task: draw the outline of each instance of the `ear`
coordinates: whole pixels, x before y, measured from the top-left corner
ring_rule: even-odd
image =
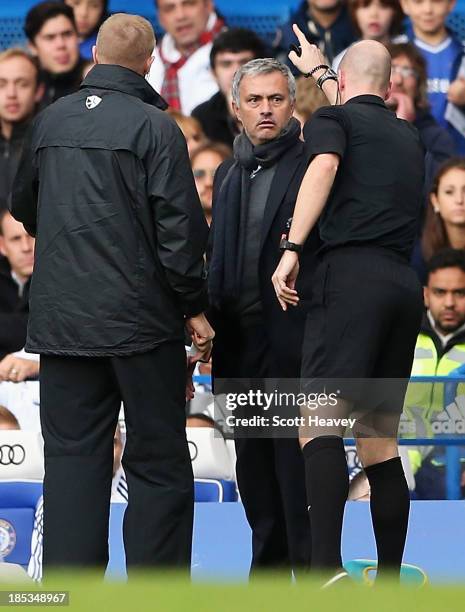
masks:
[[[429,308],[429,290],[428,286],[424,286],[423,289],[424,302],[426,307]]]
[[[239,108],[233,100],[231,104],[235,115],[238,121],[242,123],[241,117],[240,114],[240,106]]]
[[[27,44],[28,49],[32,56],[37,57],[38,54],[36,46],[31,42],[29,40]]]
[[[98,60],[97,49],[96,45],[93,45],[92,50],[92,56],[94,64],[98,64],[99,63]]]
[[[439,200],[438,199],[436,194],[435,193],[431,193],[430,196],[430,200],[434,210],[434,212],[440,212]]]
[[[390,81],[384,97],[384,100],[388,100],[391,94],[392,84],[392,82]]]
[[[40,83],[37,88],[36,91],[34,99],[36,104],[39,103],[43,96],[45,92],[45,87],[44,83]]]
[[[7,254],[4,247],[4,238],[1,234],[0,236],[0,253],[4,256],[8,255]]]
[[[144,75],[148,75],[149,73],[154,60],[155,59],[153,55],[148,58],[144,67]]]

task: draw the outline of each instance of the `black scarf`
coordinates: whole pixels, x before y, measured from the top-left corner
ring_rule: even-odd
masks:
[[[277,138],[261,145],[253,146],[244,131],[234,140],[234,154],[235,162],[227,174],[222,184],[214,207],[213,230],[213,248],[209,270],[209,291],[211,303],[218,307],[235,300],[239,297],[243,266],[244,243],[241,239],[244,235],[244,226],[246,222],[250,188],[250,173],[258,167],[268,168],[277,163],[284,153],[299,141],[301,130],[300,122],[293,117]]]

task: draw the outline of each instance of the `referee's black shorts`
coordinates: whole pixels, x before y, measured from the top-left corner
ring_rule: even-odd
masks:
[[[303,346],[302,379],[309,381],[323,380],[339,389],[345,385],[346,391],[341,390],[342,398],[361,404],[353,408],[364,408],[365,401],[371,410],[379,405],[390,411],[402,412],[406,386],[411,373],[415,345],[420,328],[423,310],[423,299],[422,288],[415,272],[400,255],[383,248],[363,246],[348,246],[333,249],[323,255],[315,275],[314,293],[306,324]],[[385,381],[382,392],[372,381],[389,378],[392,382]],[[346,379],[354,379],[351,385]],[[355,380],[360,381],[361,386],[356,385]]]

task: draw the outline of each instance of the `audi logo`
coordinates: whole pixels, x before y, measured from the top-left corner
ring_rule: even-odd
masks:
[[[188,442],[189,451],[191,460],[192,463],[197,457],[198,455],[198,448],[195,442],[194,442],[190,440]]]
[[[0,445],[0,465],[6,466],[7,465],[20,465],[24,462],[26,455],[25,450],[23,446],[19,444],[9,445],[3,444],[5,445]]]

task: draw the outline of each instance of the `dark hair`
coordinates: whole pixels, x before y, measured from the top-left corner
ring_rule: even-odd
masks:
[[[422,253],[424,258],[428,260],[439,251],[447,247],[451,247],[444,222],[440,214],[435,212],[432,204],[431,197],[432,193],[437,196],[440,182],[444,175],[450,170],[455,168],[460,170],[465,171],[465,157],[454,157],[449,159],[440,166],[434,178],[427,207],[426,218],[421,240]]]
[[[74,12],[72,8],[66,4],[54,1],[46,1],[32,7],[27,14],[25,20],[24,31],[29,41],[33,44],[35,38],[47,21],[59,16],[64,16],[70,20],[75,30],[76,30],[76,24],[74,16]]]
[[[100,18],[95,28],[89,33],[89,37],[90,36],[96,33],[104,21],[109,17],[108,4],[108,0],[102,0],[102,13]],[[62,0],[63,3],[66,4],[66,0]],[[74,14],[74,9],[73,12]]]
[[[381,6],[393,9],[393,17],[389,31],[390,36],[392,37],[400,33],[402,29],[402,23],[405,16],[400,5],[399,0],[380,0]],[[348,0],[348,8],[349,14],[357,32],[360,36],[361,32],[356,17],[356,9],[368,7],[374,0]]]
[[[254,54],[254,59],[265,57],[266,53],[264,44],[257,34],[251,30],[243,28],[232,28],[219,34],[214,41],[210,53],[210,66],[214,70],[216,57],[219,53],[226,52],[237,53],[245,51],[250,51]]]
[[[465,250],[459,249],[446,248],[435,254],[427,263],[427,279],[429,279],[430,274],[438,270],[449,268],[458,268],[465,273]]]
[[[392,60],[398,57],[405,56],[409,60],[417,74],[417,90],[414,102],[416,108],[428,108],[429,106],[427,91],[427,68],[425,59],[418,49],[411,43],[399,43],[386,46],[391,55]]]

